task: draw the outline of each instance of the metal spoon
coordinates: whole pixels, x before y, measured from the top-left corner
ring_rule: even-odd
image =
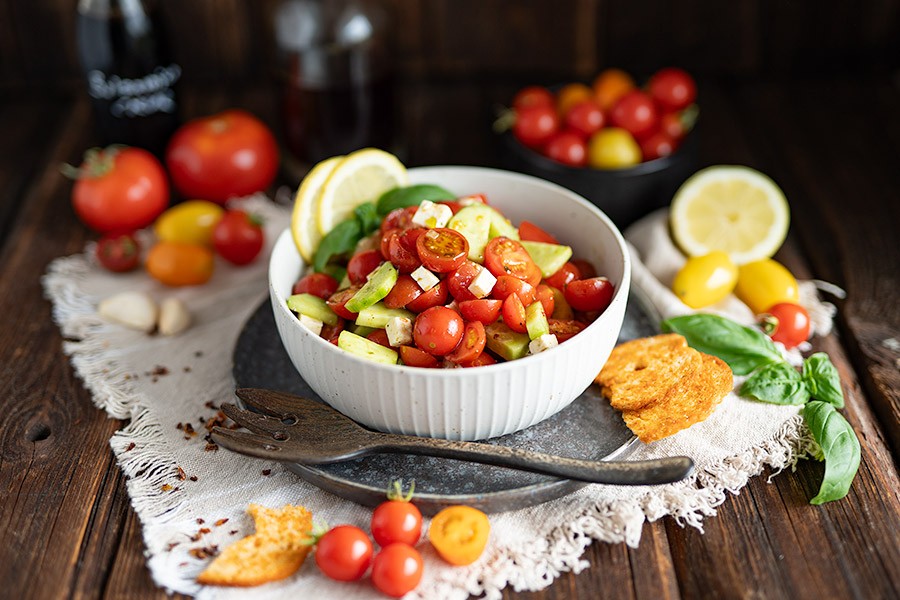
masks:
[[[251,433],[216,427],[211,432],[213,440],[223,447],[242,454],[279,461],[311,465],[341,462],[371,454],[392,453],[423,455],[455,459],[530,471],[562,478],[598,483],[626,485],[652,485],[670,483],[683,479],[693,470],[693,461],[687,457],[675,457],[633,462],[609,462],[568,458],[503,446],[383,433],[367,430],[326,404],[285,393],[262,389],[242,388],[235,393],[253,411],[241,409],[231,403],[222,405],[222,411],[237,424],[249,429]]]

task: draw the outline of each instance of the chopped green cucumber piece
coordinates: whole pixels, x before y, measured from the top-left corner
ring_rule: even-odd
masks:
[[[352,332],[362,337],[367,337],[370,333],[374,332],[378,328],[353,324],[350,328]]]
[[[389,320],[394,317],[402,317],[415,321],[416,315],[409,311],[402,309],[395,309],[387,308],[383,303],[379,302],[362,310],[357,314],[356,324],[367,327],[378,328],[385,328]]]
[[[499,321],[485,326],[486,336],[486,346],[492,351],[499,355],[506,360],[514,360],[527,355],[530,339],[527,334],[519,333],[512,330],[505,324]]]
[[[287,300],[287,306],[292,311],[323,322],[329,325],[337,325],[339,316],[334,313],[322,298],[306,293],[291,295]]]
[[[489,239],[490,228],[496,211],[486,205],[478,203],[464,207],[455,214],[447,223],[447,227],[461,233],[467,240],[469,244],[468,258],[473,261],[479,263],[483,262],[484,249]]]
[[[348,311],[357,313],[366,308],[378,302],[386,297],[396,283],[398,278],[398,271],[390,261],[385,261],[371,273],[368,280],[345,305]]]
[[[541,242],[529,241],[522,241],[521,243],[537,266],[539,267],[544,278],[550,277],[560,269],[572,256],[572,248],[568,246]]]
[[[526,325],[528,336],[531,340],[537,339],[542,335],[549,333],[549,324],[541,302],[537,301],[529,305],[526,309]]]
[[[513,226],[509,220],[503,217],[500,213],[493,209],[490,209],[494,212],[489,232],[489,238],[491,239],[502,236],[519,241],[520,237],[517,228]]]
[[[346,330],[343,330],[338,337],[338,347],[343,349],[348,352],[374,362],[385,364],[396,364],[398,360],[398,353],[377,343]]]

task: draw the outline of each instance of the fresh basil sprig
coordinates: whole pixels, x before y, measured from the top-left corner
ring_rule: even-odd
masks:
[[[835,408],[844,408],[844,399],[838,372],[825,353],[817,353],[804,360],[801,374],[783,358],[771,340],[761,332],[720,316],[707,314],[692,314],[662,321],[661,330],[683,335],[689,345],[699,351],[717,356],[729,364],[735,375],[751,375],[741,386],[739,393],[763,402],[784,405],[805,405],[801,413],[815,440],[821,449],[821,457],[826,463],[825,475],[818,494],[810,501],[814,505],[843,498],[847,494],[859,466],[860,454],[859,442],[851,427]]]
[[[457,196],[440,186],[429,184],[418,184],[410,186],[394,188],[382,194],[378,200],[376,208],[379,215],[384,216],[396,208],[404,208],[410,206],[417,206],[424,200],[436,201],[441,200],[452,200]]]
[[[369,235],[379,228],[381,220],[377,213],[374,203],[368,202],[355,207],[353,216],[337,224],[321,241],[313,259],[313,267],[316,272],[325,272],[327,264],[334,258],[352,252],[360,240]]]

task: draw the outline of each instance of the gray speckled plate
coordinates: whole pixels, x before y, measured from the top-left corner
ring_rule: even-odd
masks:
[[[375,506],[384,500],[386,490],[393,479],[415,480],[415,500],[424,514],[432,514],[449,505],[466,504],[488,512],[500,512],[534,505],[557,498],[583,487],[585,483],[508,469],[454,460],[418,456],[385,454],[330,465],[308,466],[288,463],[288,468],[319,488],[364,505]],[[600,394],[597,385],[593,385],[568,407],[552,417],[525,430],[487,441],[493,444],[517,447],[556,455],[597,460],[624,458],[637,441],[618,414]],[[315,399],[320,399],[295,370],[279,339],[269,301],[265,300],[246,323],[236,345],[233,356],[233,374],[237,387],[253,387],[273,389]],[[659,320],[639,293],[632,292],[619,341],[655,334]]]

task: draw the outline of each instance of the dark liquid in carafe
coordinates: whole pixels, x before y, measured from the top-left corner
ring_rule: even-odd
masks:
[[[181,74],[180,66],[170,62],[161,40],[160,24],[154,13],[145,13],[140,7],[125,14],[115,8],[105,15],[79,12],[77,16],[77,44],[98,131],[103,143],[121,143],[145,148],[158,154],[162,153],[169,138],[178,125],[177,100],[174,86]]]

